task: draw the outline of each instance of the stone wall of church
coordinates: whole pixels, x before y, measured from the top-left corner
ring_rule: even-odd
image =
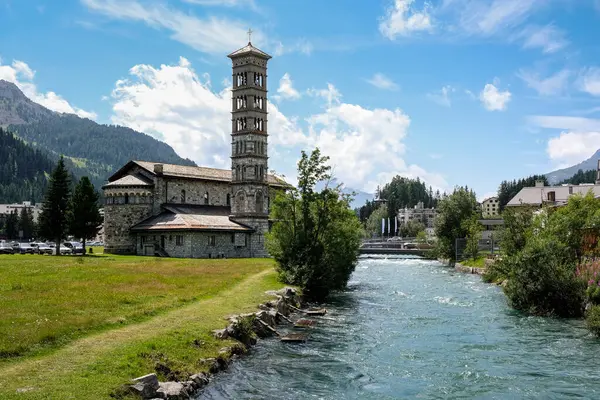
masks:
[[[164,249],[170,257],[181,258],[239,258],[256,257],[253,246],[255,234],[242,233],[208,232],[166,232],[153,234],[147,235],[138,234],[137,241],[137,255],[144,255],[144,244],[162,243],[161,236],[164,236]]]
[[[157,179],[157,183],[158,190],[155,199],[161,204],[167,203],[180,204],[211,205],[224,206],[228,205],[228,195],[232,196],[229,182],[207,181],[171,178],[166,177]]]
[[[106,204],[104,207],[104,227],[105,253],[118,254],[136,254],[136,239],[134,235],[130,233],[130,228],[148,217],[152,215],[152,203],[145,204]]]

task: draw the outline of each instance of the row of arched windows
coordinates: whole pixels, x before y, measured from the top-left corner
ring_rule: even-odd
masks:
[[[134,193],[119,193],[117,194],[108,194],[105,198],[105,204],[110,205],[136,204],[152,204],[152,197],[142,194],[142,195]]]
[[[238,180],[254,179],[259,180],[263,180],[265,175],[265,169],[263,165],[257,165],[252,166],[252,165],[248,166],[248,165],[243,166],[237,165],[234,171],[235,180],[240,181]]]
[[[261,88],[265,86],[265,78],[264,74],[255,72],[242,72],[235,74],[234,81],[234,88],[244,86],[248,86],[250,83],[254,86],[261,87]],[[250,74],[251,81],[248,80]]]
[[[235,131],[237,132],[245,130],[260,131],[264,131],[264,120],[261,118],[252,118],[242,117],[235,119]]]
[[[265,110],[265,106],[266,102],[264,98],[260,96],[250,96],[251,103],[253,109]],[[240,110],[248,108],[248,98],[249,97],[246,95],[235,97],[235,110]]]
[[[257,191],[255,194],[255,204],[253,205],[250,204],[246,205],[246,196],[245,192],[241,191],[236,195],[236,204],[237,212],[242,212],[247,211],[261,213],[263,212],[264,202],[264,197],[262,191]]]
[[[180,201],[182,204],[186,204],[187,199],[186,195],[186,191],[182,188],[180,197]],[[204,205],[209,205],[210,203],[210,196],[208,191],[204,193],[203,200]],[[230,194],[227,194],[226,200],[226,204],[230,206],[231,200]]]

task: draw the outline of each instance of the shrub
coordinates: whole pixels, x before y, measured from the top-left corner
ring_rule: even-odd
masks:
[[[565,257],[565,246],[552,238],[533,237],[528,240],[523,250],[515,255],[506,257],[502,262],[502,267],[509,271],[508,282],[505,291],[511,305],[516,309],[537,315],[568,317],[577,317],[582,315],[585,285],[575,274],[575,264]]]
[[[594,304],[587,313],[586,320],[586,324],[589,330],[596,335],[600,337],[600,306]]]

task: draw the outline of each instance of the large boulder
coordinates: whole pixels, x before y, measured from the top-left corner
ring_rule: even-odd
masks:
[[[157,390],[159,389],[159,382],[156,373],[152,373],[147,375],[136,378],[132,380],[133,383],[130,387],[131,392],[145,399],[148,399],[156,397]]]
[[[157,394],[162,395],[161,397],[170,400],[185,400],[189,399],[190,395],[182,383],[178,382],[161,382],[158,391],[157,389]]]

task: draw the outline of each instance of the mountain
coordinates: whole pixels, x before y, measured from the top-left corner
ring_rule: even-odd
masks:
[[[90,120],[73,115],[54,112],[30,100],[22,92],[15,84],[0,79],[0,124],[32,146],[45,152],[51,160],[56,161],[61,154],[65,156],[66,165],[77,177],[87,175],[98,189],[109,176],[130,160],[144,160],[185,165],[196,165],[192,160],[180,158],[170,146],[150,136],[125,127],[112,125],[102,125]]]
[[[35,202],[39,202],[43,200],[43,195],[46,189],[48,182],[47,176],[50,174],[54,166],[54,162],[49,159],[44,153],[31,147],[10,133],[0,128],[0,203],[12,203],[27,200]]]
[[[598,165],[598,161],[600,158],[600,148],[597,152],[588,159],[576,165],[570,167],[555,171],[547,173],[546,176],[550,184],[557,184],[570,178],[577,174],[579,170],[586,171],[593,170],[597,170]]]

